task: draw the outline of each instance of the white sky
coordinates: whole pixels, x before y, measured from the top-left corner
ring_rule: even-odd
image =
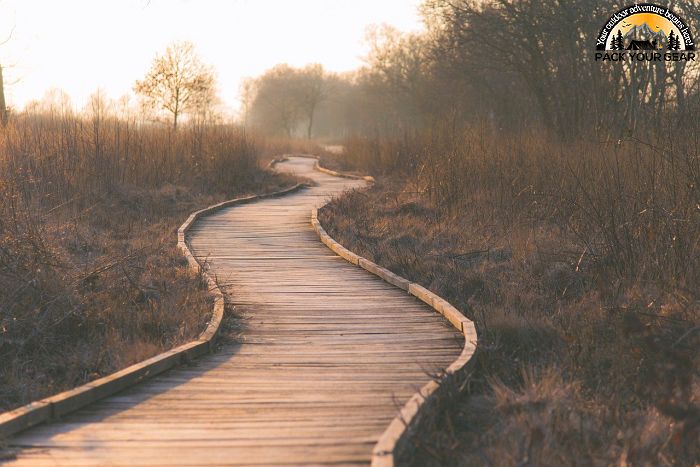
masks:
[[[365,31],[370,24],[386,23],[405,31],[422,28],[417,10],[418,0],[108,0],[1,0],[0,5],[0,41],[14,28],[11,39],[0,47],[0,61],[5,67],[8,104],[19,108],[32,99],[40,99],[49,88],[62,88],[70,94],[76,107],[82,107],[89,95],[99,87],[114,99],[131,92],[132,84],[147,72],[154,55],[176,40],[188,40],[194,43],[202,59],[216,68],[220,95],[231,111],[237,109],[239,85],[242,78],[260,74],[275,64],[285,62],[296,67],[316,61],[331,71],[345,71],[357,68],[366,52]]]

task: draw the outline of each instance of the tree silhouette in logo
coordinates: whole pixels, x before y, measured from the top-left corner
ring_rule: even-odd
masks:
[[[611,50],[625,50],[623,36],[621,31],[622,30],[618,29],[617,35],[612,37],[611,44]]]
[[[679,50],[680,48],[680,37],[676,35],[672,30],[671,32],[668,41],[668,49],[674,51]]]

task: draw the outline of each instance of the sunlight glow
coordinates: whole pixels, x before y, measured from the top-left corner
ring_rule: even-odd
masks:
[[[143,77],[156,53],[162,52],[169,43],[176,40],[192,41],[203,60],[216,68],[220,97],[232,112],[238,108],[239,83],[245,77],[258,75],[277,63],[285,62],[296,67],[316,61],[331,71],[347,71],[359,67],[368,48],[364,42],[365,29],[372,24],[387,23],[403,31],[418,30],[422,27],[417,8],[419,0],[353,0],[299,0],[295,1],[273,0],[91,0],[10,0],[0,3],[0,40],[12,33],[10,40],[0,47],[0,62],[5,69],[9,105],[20,108],[32,99],[40,99],[47,90],[58,87],[67,91],[79,109],[96,89],[101,88],[111,97],[117,98],[130,93],[135,80]]]

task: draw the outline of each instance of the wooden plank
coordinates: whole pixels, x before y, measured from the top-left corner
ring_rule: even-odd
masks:
[[[51,418],[51,404],[46,401],[37,401],[7,412],[0,414],[0,438],[5,438],[20,431],[43,422]]]
[[[104,377],[78,387],[26,405],[15,410],[0,414],[0,436],[6,437],[30,427],[64,415],[135,384],[145,379],[159,374],[184,361],[188,361],[212,350],[213,340],[220,327],[224,311],[224,297],[216,281],[206,271],[202,271],[210,292],[214,297],[214,304],[211,318],[197,340],[172,350],[165,352]],[[182,252],[191,268],[199,273],[201,266],[190,250],[185,237],[195,221],[205,215],[209,215],[225,208],[259,199],[272,198],[291,193],[305,187],[305,184],[297,184],[291,188],[268,194],[241,197],[219,203],[191,214],[182,226],[177,230],[178,247]]]
[[[407,291],[445,317],[464,336],[464,344],[460,356],[448,366],[441,378],[445,378],[464,368],[471,359],[476,349],[476,332],[473,322],[466,317],[448,302],[419,284],[412,283],[364,258],[355,255],[350,257],[340,253],[346,251],[344,247],[329,236],[318,220],[318,209],[314,208],[311,214],[311,224],[323,243],[351,263],[356,264],[400,288]],[[402,407],[400,412],[392,421],[373,448],[371,463],[373,467],[393,467],[397,447],[400,439],[405,436],[424,403],[440,386],[439,381],[431,380],[412,396],[406,404]],[[403,332],[401,338],[404,343],[410,341],[411,327],[398,327]]]
[[[60,422],[34,427],[10,441],[19,448],[16,465],[102,465],[107,464],[180,465],[223,464],[227,465],[337,463],[370,463],[372,448],[402,405],[438,371],[453,362],[462,349],[460,334],[449,327],[443,318],[402,290],[333,254],[316,236],[308,213],[342,190],[364,186],[364,180],[344,179],[313,171],[314,160],[291,157],[275,166],[315,180],[317,185],[284,197],[253,201],[203,217],[193,217],[190,230],[178,236],[191,244],[192,260],[207,258],[208,270],[215,277],[241,317],[241,341],[203,359],[193,360],[207,350],[204,340],[180,348],[194,364],[181,366],[63,417]]]
[[[409,290],[410,281],[404,278],[399,276],[392,272],[364,258],[360,258],[358,262],[359,266],[368,271],[378,276],[387,282],[405,291]]]

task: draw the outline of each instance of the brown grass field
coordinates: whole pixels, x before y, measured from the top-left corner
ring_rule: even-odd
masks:
[[[199,278],[192,275],[176,246],[176,230],[190,212],[241,194],[279,190],[294,183],[293,179],[261,170],[270,155],[289,148],[291,143],[257,140],[230,126],[187,127],[175,133],[163,128],[138,126],[133,122],[109,118],[86,120],[81,116],[19,115],[0,136],[0,195],[4,201],[0,207],[0,361],[0,410],[9,409],[105,375],[197,337],[211,313],[211,304]]]
[[[425,286],[457,306],[478,324],[479,345],[473,366],[446,384],[418,424],[418,433],[404,443],[400,465],[625,465],[691,465],[699,460],[700,384],[698,379],[700,332],[700,169],[697,145],[662,150],[632,139],[612,144],[557,144],[534,132],[501,139],[485,130],[469,129],[458,132],[423,133],[399,140],[353,140],[347,145],[347,164],[389,174],[368,192],[354,192],[335,200],[318,215],[329,234],[355,252]]]

